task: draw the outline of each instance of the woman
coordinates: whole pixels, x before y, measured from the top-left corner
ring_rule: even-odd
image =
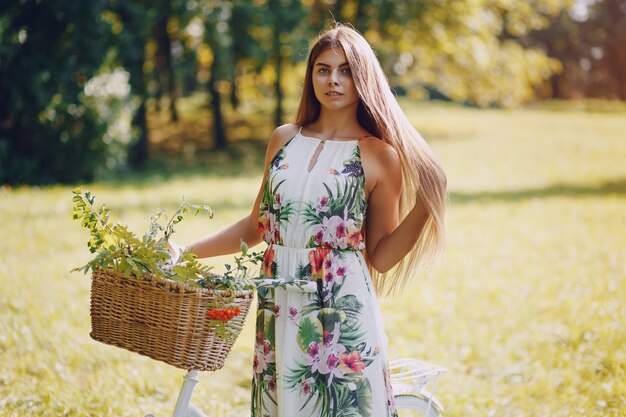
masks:
[[[337,25],[319,36],[310,51],[302,96],[295,123],[278,127],[272,134],[267,149],[263,182],[250,215],[217,234],[187,246],[200,258],[238,252],[242,239],[252,246],[264,240],[268,245],[260,275],[274,285],[259,288],[252,396],[252,417],[275,416],[291,417],[351,415],[382,417],[396,415],[387,368],[386,341],[375,290],[395,290],[409,278],[416,265],[432,259],[442,248],[444,235],[443,219],[446,197],[446,177],[426,143],[410,124],[397,103],[371,47],[358,32],[345,26]],[[314,282],[312,292],[299,291],[302,282]]]

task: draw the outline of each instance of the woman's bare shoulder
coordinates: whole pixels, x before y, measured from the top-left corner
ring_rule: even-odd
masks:
[[[378,186],[384,183],[387,184],[391,183],[396,184],[402,181],[402,171],[400,158],[396,149],[391,145],[373,136],[370,136],[360,141],[361,159],[366,179],[366,184],[369,195]]]
[[[278,152],[289,140],[295,136],[299,129],[298,125],[292,124],[285,124],[276,128],[273,132],[270,138],[268,143],[266,156],[267,161],[271,161]]]
[[[272,135],[272,139],[285,142],[289,140],[294,137],[299,130],[298,126],[294,124],[283,124],[275,129]]]
[[[372,160],[383,165],[394,164],[400,164],[400,158],[397,150],[393,146],[374,136],[369,136],[360,141],[361,152],[361,156]]]

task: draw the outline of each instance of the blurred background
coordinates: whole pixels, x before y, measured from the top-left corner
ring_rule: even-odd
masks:
[[[449,416],[617,417],[626,415],[626,56],[626,0],[590,0],[187,0],[2,0],[0,8],[0,416],[116,416],[171,415],[184,371],[89,339],[89,278],[68,271],[89,261],[88,233],[72,220],[71,188],[81,184],[112,210],[111,217],[141,235],[157,207],[173,213],[183,199],[212,206],[215,218],[189,218],[179,224],[174,239],[183,244],[217,231],[248,214],[260,186],[266,142],[277,124],[292,121],[301,91],[309,42],[335,20],[350,23],[371,42],[405,113],[430,144],[448,175],[450,203],[446,218],[448,244],[442,262],[428,271],[416,271],[405,290],[381,299],[391,358],[415,357],[446,366],[436,391]],[[255,325],[250,317],[223,370],[203,374],[193,401],[215,417],[248,416]],[[205,260],[219,271],[233,256]]]
[[[155,153],[180,152],[189,157],[199,150],[222,149],[238,139],[265,139],[273,126],[290,121],[300,91],[308,45],[312,38],[330,25],[331,18],[354,25],[373,45],[396,93],[416,100],[445,100],[470,106],[511,108],[540,100],[597,98],[626,101],[626,4],[621,0],[462,1],[420,0],[282,0],[226,1],[180,0],[130,1],[98,0],[79,2],[58,0],[4,1],[0,13],[0,184],[71,182],[99,178],[126,168],[142,168]]]

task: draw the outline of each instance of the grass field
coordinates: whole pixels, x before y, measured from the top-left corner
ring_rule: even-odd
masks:
[[[382,300],[391,357],[413,356],[444,365],[448,370],[439,381],[438,394],[450,417],[473,416],[626,416],[626,127],[626,110],[594,112],[550,106],[513,111],[468,109],[454,106],[403,103],[405,110],[432,145],[448,172],[451,201],[447,215],[448,246],[442,263],[427,273],[416,275],[403,293]],[[92,341],[89,337],[89,278],[68,270],[88,260],[87,231],[71,221],[71,187],[0,189],[0,315],[0,416],[142,416],[150,411],[162,417],[170,414],[184,372],[141,356]],[[189,218],[179,226],[176,241],[186,242],[219,229],[248,212],[260,183],[259,157],[235,158],[224,155],[206,158],[206,168],[135,177],[89,186],[99,200],[114,208],[113,216],[142,233],[154,208],[176,208],[181,199],[210,204],[216,212],[215,219]],[[252,323],[250,319],[223,370],[203,374],[193,401],[216,417],[246,416],[248,411],[253,337]],[[219,268],[228,258],[210,260]]]

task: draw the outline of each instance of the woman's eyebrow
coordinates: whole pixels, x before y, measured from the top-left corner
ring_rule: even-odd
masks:
[[[332,66],[328,64],[320,62],[319,62],[314,65],[318,66],[322,66],[330,68]],[[349,66],[349,63],[347,62],[345,62],[341,64],[340,63],[339,67]]]

